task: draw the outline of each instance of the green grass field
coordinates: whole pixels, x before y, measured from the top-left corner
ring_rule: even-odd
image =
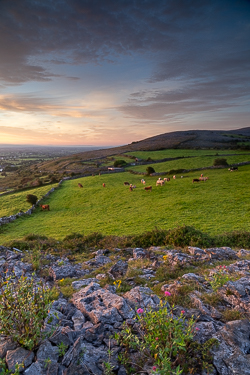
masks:
[[[43,202],[50,204],[51,211],[42,212],[38,207],[31,216],[21,217],[7,225],[0,227],[1,244],[13,239],[20,239],[30,233],[45,235],[59,240],[74,232],[88,234],[94,232],[123,236],[142,233],[155,227],[169,229],[184,225],[190,225],[212,235],[239,230],[250,231],[250,201],[249,196],[250,166],[241,166],[238,172],[230,172],[226,169],[207,170],[202,173],[209,177],[209,181],[193,184],[191,179],[199,177],[200,172],[188,172],[183,179],[178,175],[176,180],[172,180],[163,186],[155,186],[157,177],[146,177],[147,186],[152,185],[152,192],[145,191],[140,181],[140,176],[127,173],[129,172],[88,177],[66,181]],[[25,192],[0,197],[0,216],[6,216],[28,208],[25,198],[28,193],[38,195],[47,187],[41,187]],[[138,187],[131,193],[127,186],[122,185],[126,180]],[[78,186],[78,181],[84,186],[81,190]],[[158,171],[158,165],[153,165]],[[105,183],[106,187],[101,186]]]

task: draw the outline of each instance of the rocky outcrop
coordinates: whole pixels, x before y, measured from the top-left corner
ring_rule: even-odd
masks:
[[[147,258],[146,261],[151,258],[152,264],[140,270],[140,275],[144,283],[155,279],[156,271],[163,263],[162,255],[157,255],[160,249],[151,248],[152,257],[146,249],[130,249],[122,251],[128,258],[119,259],[120,255],[113,257],[105,250],[94,252],[92,260],[82,263],[74,263],[65,258],[47,255],[45,259],[51,263],[45,266],[50,276],[46,281],[48,285],[53,286],[61,279],[72,278],[72,286],[76,291],[70,301],[61,297],[53,303],[44,325],[44,332],[47,336],[34,351],[29,351],[12,342],[10,338],[0,337],[0,358],[5,359],[9,369],[13,370],[16,364],[22,364],[22,373],[26,375],[61,375],[90,374],[100,375],[105,374],[104,363],[110,363],[116,375],[126,375],[125,367],[118,361],[118,355],[121,349],[113,337],[114,333],[120,331],[124,323],[132,327],[138,325],[136,311],[139,307],[145,311],[149,309],[158,310],[161,300],[148,286],[134,285],[134,277],[126,278],[129,265],[134,263],[128,260],[132,253],[134,260]],[[178,250],[163,250],[163,254],[167,255],[167,262],[172,262],[173,267],[184,267],[198,261],[211,263],[224,259],[233,262],[226,268],[229,275],[238,275],[237,280],[232,279],[219,288],[217,293],[220,298],[220,304],[216,307],[211,305],[203,299],[203,294],[212,295],[213,291],[206,277],[196,272],[196,268],[173,281],[161,285],[162,297],[165,291],[175,294],[185,285],[195,285],[194,290],[188,294],[193,307],[187,308],[176,305],[173,312],[176,317],[184,313],[186,318],[196,317],[196,329],[195,340],[203,345],[211,338],[218,339],[218,345],[213,347],[213,369],[208,373],[214,375],[250,375],[249,355],[250,351],[250,324],[248,319],[225,322],[223,315],[225,308],[248,314],[250,306],[250,261],[239,259],[239,253],[229,248],[203,249],[189,248],[186,252]],[[30,278],[33,272],[32,265],[25,261],[24,254],[19,250],[0,246],[0,276],[4,279],[12,274],[18,279],[22,274]],[[111,276],[116,280],[122,278],[129,284],[131,281],[131,290],[121,294],[118,283],[101,287],[102,278],[97,277],[98,270],[105,277]],[[145,363],[144,374],[151,375],[153,371]],[[211,275],[221,270],[221,266],[216,266],[210,271]],[[94,277],[86,278],[93,271]],[[37,273],[35,280],[42,280]],[[197,375],[208,375],[205,371]]]

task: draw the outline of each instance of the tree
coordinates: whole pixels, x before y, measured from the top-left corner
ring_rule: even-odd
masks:
[[[114,163],[114,167],[122,167],[127,164],[125,160],[119,160],[117,159]]]
[[[149,166],[146,168],[147,175],[151,175],[149,174],[155,173],[155,171],[153,167]]]
[[[38,199],[38,197],[34,195],[30,194],[29,193],[26,197],[26,201],[31,204],[33,205],[36,204],[36,203]]]
[[[227,160],[224,158],[218,158],[214,160],[213,165],[214,166],[228,166]]]

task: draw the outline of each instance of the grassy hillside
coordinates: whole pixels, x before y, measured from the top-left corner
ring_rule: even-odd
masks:
[[[180,225],[191,225],[203,231],[213,235],[234,230],[245,230],[250,231],[250,224],[249,220],[250,208],[249,192],[250,166],[242,166],[238,172],[230,172],[226,169],[208,170],[203,174],[209,177],[209,181],[193,184],[191,179],[199,177],[199,172],[188,172],[182,180],[178,174],[176,181],[172,179],[162,187],[155,187],[156,177],[150,177],[146,178],[147,185],[153,185],[152,193],[145,191],[140,181],[140,176],[124,173],[87,177],[75,180],[66,181],[43,203],[49,203],[51,207],[51,212],[41,212],[39,207],[32,216],[18,218],[14,223],[0,227],[0,234],[2,242],[21,238],[30,233],[40,234],[59,239],[74,232],[88,234],[94,232],[100,232],[104,234],[122,235],[137,234],[153,229],[155,226],[166,229],[176,227]],[[133,192],[129,191],[128,187],[123,185],[124,180],[138,186]],[[12,207],[20,207],[20,203],[14,203],[17,196],[12,198]],[[0,199],[1,207],[4,207],[4,203],[8,196],[2,196]],[[78,182],[82,183],[83,189],[78,188]],[[107,184],[104,189],[102,183]]]

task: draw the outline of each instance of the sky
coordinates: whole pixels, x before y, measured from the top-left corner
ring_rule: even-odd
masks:
[[[213,130],[231,130],[250,126],[250,0],[29,0],[0,0],[0,143],[11,144],[54,145],[86,145],[109,146],[122,145],[167,132],[196,129]]]

